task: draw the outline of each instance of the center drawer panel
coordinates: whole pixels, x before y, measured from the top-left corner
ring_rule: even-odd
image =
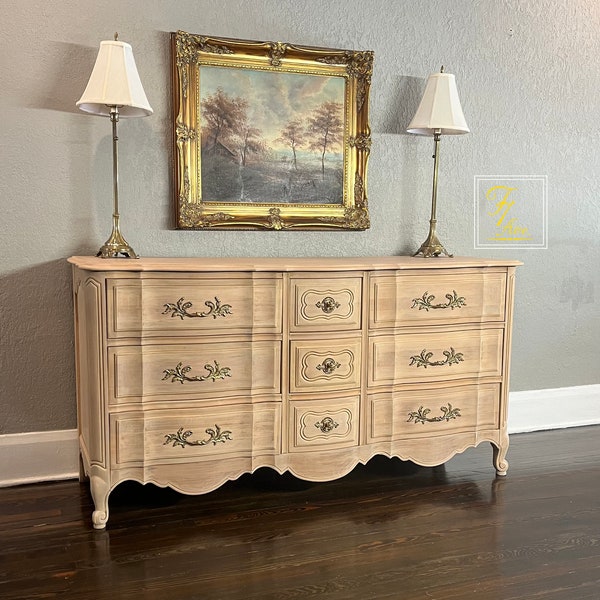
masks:
[[[359,412],[360,400],[359,396],[353,396],[346,398],[339,398],[324,400],[291,401],[289,415],[290,451],[307,451],[331,447],[339,448],[357,446],[359,442]]]
[[[292,305],[292,311],[290,317],[290,332],[302,331],[356,330],[361,328],[361,299],[362,277],[301,277],[296,275],[290,278]]]
[[[230,457],[249,457],[266,453],[270,454],[279,452],[281,404],[267,402],[254,405],[234,405],[212,408],[197,408],[193,410],[168,411],[158,410],[143,412],[112,414],[110,424],[111,454],[115,466],[125,466],[142,462],[146,465],[159,463],[199,461]]]
[[[236,277],[235,273],[226,278],[214,277],[201,279],[185,278],[112,279],[108,281],[107,290],[108,297],[107,324],[109,338],[183,336],[232,334],[249,332],[260,333],[280,333],[282,329],[282,278],[273,273],[254,277]]]
[[[114,404],[197,399],[280,393],[280,374],[281,344],[277,341],[256,341],[252,342],[232,342],[197,344],[125,346],[108,349],[109,403]]]
[[[369,366],[369,386],[451,380],[463,378],[501,377],[503,334],[503,329],[484,329],[482,330],[461,330],[427,333],[399,333],[395,335],[373,336],[370,341]]]
[[[352,338],[346,339],[340,338],[335,340],[322,340],[318,339],[300,340],[295,340],[290,343],[290,392],[334,391],[339,390],[356,389],[360,387],[361,358],[361,338]]]

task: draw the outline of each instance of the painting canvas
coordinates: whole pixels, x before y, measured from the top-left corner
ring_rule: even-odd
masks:
[[[231,69],[207,66],[200,69],[201,127],[201,169],[202,197],[217,202],[263,202],[267,199],[284,203],[343,204],[343,139],[345,78],[325,77],[293,73],[276,73],[268,71]]]
[[[183,228],[206,228],[211,227],[284,229],[305,228],[331,228],[364,229],[369,226],[366,191],[366,163],[371,144],[367,116],[372,54],[292,46],[287,44],[219,39],[178,32],[173,34],[174,124],[176,203],[177,226]]]

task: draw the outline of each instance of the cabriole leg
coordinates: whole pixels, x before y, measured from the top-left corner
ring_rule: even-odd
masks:
[[[506,454],[508,450],[508,436],[498,445],[492,443],[493,455],[493,463],[496,470],[496,474],[499,476],[506,476],[509,465],[508,461],[506,459]]]
[[[93,527],[96,529],[104,529],[108,520],[109,515],[108,502],[108,498],[110,491],[109,483],[103,478],[97,475],[92,475],[90,478],[90,489],[95,508],[92,514]]]

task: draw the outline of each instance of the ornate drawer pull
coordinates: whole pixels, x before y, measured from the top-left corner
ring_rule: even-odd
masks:
[[[422,406],[416,411],[407,413],[409,417],[407,422],[411,422],[424,424],[427,422],[436,422],[449,421],[461,417],[460,408],[453,408],[449,402],[448,405],[440,407],[440,409],[443,414],[436,417],[427,417],[431,410]]]
[[[327,296],[317,303],[316,302],[316,307],[321,309],[324,313],[329,314],[333,312],[333,311],[341,306],[333,297]]]
[[[422,366],[426,368],[429,366],[440,366],[457,364],[464,361],[463,354],[455,352],[454,348],[451,347],[450,350],[443,351],[443,354],[446,358],[442,360],[430,362],[430,358],[433,356],[433,352],[429,352],[425,349],[423,349],[420,355],[415,355],[411,357],[409,366],[417,365],[417,368]]]
[[[411,308],[418,308],[418,310],[443,309],[449,308],[453,310],[456,308],[460,308],[467,305],[464,297],[459,297],[454,289],[452,294],[449,293],[444,296],[449,301],[445,304],[440,303],[436,304],[431,304],[435,299],[435,295],[429,295],[427,291],[424,293],[422,297],[413,299],[413,303]]]
[[[228,304],[221,304],[221,302],[215,295],[214,302],[208,299],[204,304],[210,309],[207,311],[202,313],[200,312],[190,313],[186,310],[192,307],[192,302],[184,302],[184,298],[182,296],[175,304],[171,303],[164,304],[165,309],[162,314],[166,314],[171,313],[171,317],[177,316],[182,320],[186,317],[190,318],[205,317],[211,316],[215,319],[220,316],[224,317],[232,314],[232,306]]]
[[[326,417],[321,420],[315,423],[315,427],[319,429],[324,433],[329,433],[340,425],[330,417]]]
[[[178,381],[183,384],[185,380],[191,382],[197,381],[200,382],[208,380],[216,381],[217,379],[221,380],[231,376],[231,369],[228,367],[221,367],[215,359],[214,366],[210,364],[205,364],[204,369],[208,371],[208,375],[202,376],[188,377],[187,374],[191,371],[192,367],[188,366],[183,367],[183,362],[178,363],[175,369],[167,369],[163,370],[164,376],[161,380],[166,380],[171,377],[171,383]]]
[[[333,373],[333,372],[342,365],[336,361],[332,358],[328,358],[323,361],[323,363],[316,366],[317,369],[328,375]]]
[[[232,432],[227,430],[223,431],[221,429],[216,423],[214,429],[208,428],[204,431],[209,435],[209,439],[204,440],[188,441],[188,437],[192,435],[193,431],[189,430],[184,431],[183,426],[174,434],[165,434],[166,441],[162,445],[167,445],[172,443],[173,447],[180,446],[183,448],[187,445],[190,446],[203,446],[211,443],[214,445],[228,441],[232,441],[231,436]]]

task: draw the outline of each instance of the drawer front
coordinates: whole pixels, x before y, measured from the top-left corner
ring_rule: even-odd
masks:
[[[270,276],[263,276],[255,278],[236,278],[234,273],[230,278],[184,279],[117,279],[108,281],[108,338],[168,336],[218,335],[251,331],[258,333],[280,333],[282,328],[281,300],[282,279]]]
[[[362,279],[358,277],[352,277],[340,278],[331,277],[327,278],[291,278],[292,305],[290,331],[356,330],[361,328],[361,299]]]
[[[111,455],[113,465],[120,466],[142,462],[146,465],[157,463],[200,461],[228,457],[247,457],[279,451],[281,405],[277,403],[262,403],[255,405],[242,405],[214,408],[198,408],[194,410],[168,411],[149,411],[145,413],[126,413],[112,414],[110,423]]]
[[[168,345],[125,346],[108,349],[109,387],[109,402],[113,404],[184,400],[280,393],[281,348],[280,342],[272,341]]]
[[[349,398],[312,401],[291,401],[290,406],[290,451],[307,451],[329,447],[341,448],[342,447],[357,446],[359,442],[359,396]]]
[[[501,377],[502,359],[503,329],[485,329],[483,330],[459,330],[434,333],[402,333],[395,336],[376,336],[371,338],[370,343],[369,386],[449,380],[472,377]]]
[[[370,394],[368,398],[367,442],[387,441],[410,438],[429,438],[468,431],[485,430],[494,430],[499,428],[499,400],[500,388],[499,384],[482,384],[440,388],[402,390],[386,393]]]
[[[503,321],[505,316],[506,272],[500,271],[441,273],[437,271],[419,271],[414,274],[398,274],[394,276],[374,275],[370,282],[371,297],[370,318],[370,328],[397,327],[411,325]]]
[[[322,340],[296,340],[291,342],[290,363],[290,392],[308,392],[316,390],[329,391],[351,389],[356,389],[360,387],[361,356],[361,339]]]

